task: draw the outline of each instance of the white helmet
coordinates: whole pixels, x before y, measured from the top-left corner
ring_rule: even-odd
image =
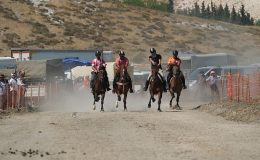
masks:
[[[215,74],[215,71],[213,70],[209,73],[211,74]]]

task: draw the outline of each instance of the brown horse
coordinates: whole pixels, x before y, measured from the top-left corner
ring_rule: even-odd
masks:
[[[172,97],[171,96],[170,105],[169,103],[170,107],[171,108],[175,108],[181,110],[181,107],[179,105],[179,100],[183,86],[182,83],[180,76],[180,71],[178,67],[177,66],[173,66],[172,71],[172,75],[173,75],[170,80],[169,83],[169,90]],[[173,98],[175,98],[174,92],[175,93],[177,94],[176,103],[178,103],[174,106],[176,107],[172,107],[172,102]]]
[[[123,69],[120,73],[120,77],[118,82],[117,83],[116,82],[117,86],[115,90],[116,95],[117,93],[118,98],[116,102],[116,108],[118,108],[118,102],[121,101],[121,96],[123,93],[124,97],[123,99],[124,107],[124,111],[127,111],[126,102],[128,92],[130,87],[129,85],[130,85],[128,81],[127,80],[127,73],[125,69]]]
[[[100,99],[99,95],[101,95],[101,112],[104,112],[104,108],[103,107],[105,95],[106,89],[105,84],[105,80],[104,76],[105,72],[102,68],[97,74],[96,78],[94,82],[93,97],[94,95],[93,110],[97,109],[96,108],[95,102],[98,102]]]
[[[161,107],[160,109],[161,102],[163,91],[163,83],[161,79],[160,79],[158,74],[159,68],[154,68],[153,70],[152,68],[152,73],[149,84],[150,97],[148,105],[148,108],[151,108],[151,101],[155,102],[155,100],[154,95],[158,95],[158,111],[161,112]]]

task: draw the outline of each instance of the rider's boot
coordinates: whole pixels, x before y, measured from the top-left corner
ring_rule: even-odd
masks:
[[[133,93],[132,82],[132,81],[129,82],[130,90],[129,88],[130,91],[128,92]]]
[[[183,89],[187,89],[187,87],[185,83],[185,79],[184,76],[181,77],[183,85]]]
[[[145,87],[144,86],[143,91],[147,91],[149,84],[149,80],[146,80]]]
[[[164,81],[163,79],[163,88],[164,92],[167,92],[166,83],[165,79]]]

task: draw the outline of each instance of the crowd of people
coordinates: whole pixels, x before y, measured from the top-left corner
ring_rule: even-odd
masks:
[[[17,74],[16,72],[12,73],[11,72],[11,76],[9,80],[6,78],[4,74],[0,74],[0,111],[6,110],[8,106],[9,107],[16,108],[24,105],[24,99],[25,89],[26,87],[24,81],[25,76],[25,72],[23,71],[21,71]]]

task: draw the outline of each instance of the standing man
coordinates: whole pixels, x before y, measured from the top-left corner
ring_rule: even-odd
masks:
[[[173,75],[172,72],[172,68],[173,66],[177,66],[179,71],[180,77],[183,85],[183,89],[186,89],[187,87],[185,83],[185,78],[181,70],[180,71],[181,59],[180,60],[178,56],[178,52],[179,51],[175,50],[172,52],[173,56],[168,58],[168,69],[167,82],[169,85],[170,80]]]
[[[214,97],[214,93],[216,93],[217,98],[219,99],[219,91],[217,86],[217,82],[218,78],[214,70],[213,69],[210,73],[210,76],[206,79],[206,83],[207,81],[209,85],[211,90],[212,97]]]
[[[163,83],[163,86],[164,92],[167,92],[166,86],[166,82],[163,76],[161,64],[161,60],[162,58],[160,54],[157,54],[157,53],[155,49],[156,48],[151,48],[150,51],[151,55],[149,57],[149,61],[151,64],[151,69],[158,68],[159,68],[159,70],[158,74],[160,77]],[[150,73],[147,80],[146,81],[145,86],[143,90],[146,91],[147,91],[149,84],[151,76],[151,71]]]
[[[120,73],[121,73],[123,69],[125,69],[127,81],[129,82],[130,89],[130,93],[133,93],[132,85],[132,81],[130,76],[127,71],[127,69],[129,65],[129,61],[127,57],[125,57],[125,52],[121,50],[120,49],[119,55],[120,56],[116,58],[115,63],[115,72],[116,70],[115,76],[113,82],[113,88],[112,92],[115,93],[116,86],[117,88],[116,82],[118,82],[120,77]]]
[[[15,73],[11,73],[11,77],[8,83],[9,83],[11,96],[11,104],[12,104],[11,106],[15,108],[17,104],[16,103],[16,102],[18,87],[16,75],[16,71]]]
[[[101,53],[102,55],[101,51],[96,51],[95,55],[96,57],[96,58],[92,60],[92,67],[91,78],[90,85],[92,89],[92,93],[94,89],[94,80],[96,79],[97,75],[98,72],[102,69],[104,69],[105,74],[105,78],[104,76],[106,82],[105,86],[106,85],[107,92],[108,91],[112,90],[109,87],[109,82],[106,70],[106,64],[103,58],[101,58]]]
[[[6,85],[5,81],[5,77],[2,73],[0,76],[0,110],[4,110],[4,109],[6,102],[6,86],[4,85]]]

